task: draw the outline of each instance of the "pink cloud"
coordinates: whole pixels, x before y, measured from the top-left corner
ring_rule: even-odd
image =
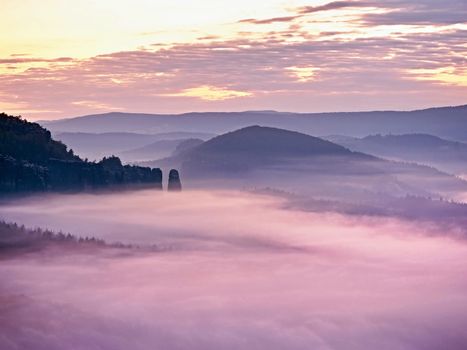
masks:
[[[443,24],[433,18],[433,25],[440,28],[422,33],[402,32],[386,36],[358,36],[353,32],[312,33],[306,30],[303,23],[295,23],[282,30],[266,32],[260,37],[251,32],[239,32],[236,39],[223,39],[210,35],[192,44],[177,44],[170,47],[117,52],[79,60],[70,58],[45,59],[30,57],[13,57],[2,59],[0,65],[9,73],[0,75],[0,107],[7,112],[36,111],[57,111],[31,114],[24,113],[26,117],[41,118],[53,118],[103,112],[110,110],[105,106],[123,111],[163,113],[224,110],[267,109],[304,112],[319,111],[423,108],[433,105],[453,105],[465,103],[465,87],[455,83],[455,78],[433,74],[426,79],[418,79],[414,73],[432,71],[451,72],[460,79],[464,79],[466,50],[463,44],[464,30],[457,27],[438,27]],[[183,91],[192,91],[204,86],[238,92],[238,98],[213,99],[183,95]],[[308,12],[353,6],[377,6],[374,2],[335,1],[317,8],[301,9]],[[404,5],[399,1],[384,2],[386,8],[403,10],[409,5],[419,12],[430,8],[428,3]],[[379,25],[375,19],[362,14],[353,24],[369,30]],[[312,79],[303,79],[290,73],[291,66],[297,71],[309,70],[315,72]],[[249,19],[242,22],[287,22],[295,16],[285,16],[265,20]],[[455,9],[454,2],[449,2],[449,9]],[[86,105],[79,101],[94,101]],[[245,99],[240,97],[246,94],[251,97]]]

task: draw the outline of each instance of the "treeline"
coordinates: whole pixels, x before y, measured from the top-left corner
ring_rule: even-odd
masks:
[[[35,252],[56,247],[58,252],[66,252],[68,248],[74,251],[88,251],[88,249],[104,248],[108,248],[132,250],[137,250],[141,252],[152,252],[167,251],[174,248],[170,246],[161,246],[154,244],[141,245],[135,244],[126,244],[119,242],[113,242],[109,243],[101,239],[93,237],[78,237],[69,233],[57,232],[48,229],[36,228],[29,228],[19,224],[0,220],[0,258],[9,254],[13,254]]]
[[[4,221],[0,221],[0,253],[23,251],[31,251],[40,250],[55,244],[56,245],[72,247],[104,247],[108,245],[103,240],[90,237],[78,238],[70,234],[66,234],[61,232],[57,233],[47,229],[42,229],[38,228],[32,229],[27,228],[23,225],[19,225],[15,223],[9,223]]]
[[[135,184],[150,184],[158,188],[162,188],[162,173],[160,169],[156,168],[123,165],[118,157],[111,157],[105,158],[98,162],[91,162],[83,160],[64,144],[53,139],[49,131],[45,129],[38,124],[29,122],[21,118],[0,113],[0,192],[44,191],[51,190],[78,190],[100,188],[116,185]]]

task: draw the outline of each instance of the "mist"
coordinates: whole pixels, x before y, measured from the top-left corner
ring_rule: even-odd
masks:
[[[54,253],[38,252],[2,260],[0,266],[0,341],[3,349],[62,349],[73,344],[74,349],[335,349],[465,349],[467,338],[465,327],[467,320],[467,247],[464,240],[457,239],[447,230],[433,234],[438,228],[426,223],[387,218],[310,212],[291,209],[284,198],[233,191],[187,191],[179,193],[142,190],[116,194],[50,195],[17,200],[0,206],[2,218],[32,227],[36,226],[139,245],[156,245],[158,250],[130,249],[102,249],[87,253],[79,252]]]

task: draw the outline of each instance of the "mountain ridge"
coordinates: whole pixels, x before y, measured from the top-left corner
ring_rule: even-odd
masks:
[[[335,143],[339,144],[352,150],[371,154],[381,157],[430,165],[442,170],[455,173],[463,173],[467,172],[467,144],[462,142],[448,140],[434,135],[417,133],[412,134],[390,135],[371,135],[361,138],[356,138],[337,135],[332,135],[325,138]]]
[[[302,132],[311,135],[325,135],[340,134],[349,136],[360,137],[372,134],[426,133],[453,140],[467,140],[467,105],[451,107],[440,107],[410,111],[341,112],[312,113],[268,112],[209,112],[205,113],[197,112],[178,114],[146,114],[114,112],[105,114],[84,116],[60,120],[43,122],[45,126],[54,132],[115,132],[120,131],[150,133],[177,132],[202,132],[214,134],[219,134],[255,124]]]
[[[423,195],[427,196],[459,189],[467,190],[467,183],[449,174],[440,171],[434,168],[413,163],[391,161],[371,155],[354,151],[323,139],[294,131],[255,125],[247,127],[220,135],[174,156],[153,162],[144,162],[143,164],[164,168],[175,167],[180,168],[185,178],[196,181],[211,182],[228,181],[235,186],[258,186],[283,187],[298,192],[311,191],[319,195],[326,195],[352,192],[352,195],[381,191],[388,193]]]
[[[443,106],[424,108],[419,108],[411,110],[394,110],[390,109],[386,110],[350,111],[316,112],[294,112],[270,110],[256,110],[234,111],[214,111],[174,113],[155,113],[121,112],[109,112],[62,118],[53,120],[37,120],[36,123],[53,123],[57,121],[67,121],[85,118],[118,116],[135,115],[153,117],[180,116],[210,115],[229,114],[242,114],[246,113],[257,114],[285,114],[308,115],[319,115],[326,114],[330,115],[341,114],[351,114],[374,113],[413,113],[427,111],[434,111],[448,109],[467,109],[467,104],[460,104],[462,105]]]

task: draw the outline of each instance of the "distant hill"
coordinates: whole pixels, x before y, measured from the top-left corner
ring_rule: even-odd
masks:
[[[167,157],[171,155],[177,148],[183,142],[188,141],[185,139],[176,139],[172,140],[162,140],[151,143],[141,147],[118,153],[118,155],[123,161],[128,162],[137,162],[155,160]]]
[[[230,155],[228,156],[243,155],[254,157],[258,156],[262,159],[270,157],[296,157],[322,155],[350,155],[352,152],[343,147],[328,141],[301,133],[276,128],[259,126],[256,125],[244,128],[218,136],[196,147],[196,153]]]
[[[341,194],[357,190],[361,193],[366,191],[381,192],[403,195],[408,193],[422,195],[459,190],[467,190],[467,183],[433,168],[412,164],[389,161],[359,152],[354,152],[344,147],[323,139],[292,131],[268,127],[251,126],[218,136],[177,155],[159,161],[147,163],[153,166],[168,167],[180,167],[185,178],[219,181],[226,180],[254,186],[270,186],[278,188],[292,188],[301,192],[310,190],[319,191],[327,195],[331,193]]]
[[[176,149],[173,151],[173,155],[176,156],[181,154],[189,150],[202,144],[204,141],[200,139],[193,138],[191,139],[184,140],[184,141],[177,145]]]
[[[160,169],[154,169],[141,167],[123,166],[117,157],[104,158],[98,163],[84,161],[77,156],[62,143],[53,139],[49,131],[43,128],[39,124],[27,122],[18,117],[0,114],[0,192],[40,191],[51,190],[76,190],[88,188],[97,188],[123,184],[146,183],[161,187],[162,175]]]
[[[195,173],[200,172],[209,175],[216,173],[227,175],[228,172],[241,172],[255,169],[272,164],[283,164],[293,162],[297,160],[312,157],[334,156],[348,157],[361,159],[372,158],[362,154],[353,152],[341,146],[319,138],[292,131],[275,128],[258,126],[250,126],[238,130],[226,133],[189,148],[173,156],[155,163],[169,163],[173,162],[183,166],[184,170]]]
[[[187,139],[174,139],[162,140],[151,143],[142,147],[118,153],[119,157],[126,162],[131,163],[138,163],[157,160],[168,157],[172,155],[178,155],[203,143],[203,139],[193,138]]]
[[[120,155],[122,152],[131,151],[159,141],[174,140],[179,140],[193,138],[197,138],[205,140],[215,136],[214,134],[205,133],[183,132],[176,132],[153,134],[142,133],[120,132],[90,133],[86,132],[64,132],[54,134],[55,138],[63,142],[73,149],[78,154],[82,157],[92,160],[96,160],[108,155]],[[168,154],[166,149],[162,149],[156,153],[167,155],[176,148],[176,143]],[[147,159],[157,159],[158,155],[157,154]],[[160,147],[165,148],[163,142]]]
[[[373,135],[362,138],[356,138],[341,136],[330,136],[325,138],[329,140],[355,151],[363,152],[387,158],[414,162],[431,165],[444,170],[456,173],[467,173],[467,144],[465,143],[447,140],[432,135],[424,134],[405,134],[403,135]]]
[[[179,131],[198,132],[220,134],[255,124],[297,131],[312,135],[326,135],[337,134],[358,137],[362,137],[372,134],[389,134],[424,133],[455,140],[467,140],[467,105],[462,106],[434,108],[407,112],[389,111],[339,113],[289,113],[270,111],[191,113],[177,115],[163,114],[111,113],[51,121],[45,121],[41,123],[54,132],[91,132],[96,133],[115,132],[159,133]]]
[[[31,123],[18,117],[11,116],[1,113],[0,116],[0,154],[21,160],[27,161],[33,163],[43,163],[50,159],[66,161],[80,161],[79,157],[74,155],[73,150],[68,150],[66,145],[58,141],[53,140],[49,131],[43,128],[38,123]]]

